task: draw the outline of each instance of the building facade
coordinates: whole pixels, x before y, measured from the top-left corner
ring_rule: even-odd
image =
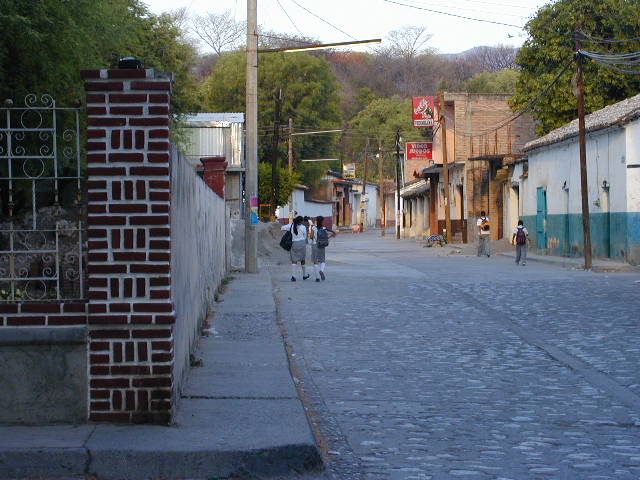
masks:
[[[640,264],[640,94],[588,115],[585,120],[587,133],[586,139],[587,155],[589,217],[593,256],[626,261],[633,264]],[[515,172],[521,199],[521,216],[528,228],[534,245],[542,253],[569,256],[583,256],[584,246],[581,185],[577,119],[570,123],[526,145],[525,150],[528,157],[528,172]]]

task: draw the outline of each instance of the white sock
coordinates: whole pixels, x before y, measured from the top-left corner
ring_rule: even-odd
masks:
[[[296,264],[294,263],[295,264],[291,264],[292,270],[292,276],[295,277],[296,273]]]
[[[315,276],[317,280],[319,278],[320,266],[319,264],[314,264]]]
[[[324,272],[325,268],[325,264],[326,266],[325,262],[322,262],[320,265],[320,271]]]

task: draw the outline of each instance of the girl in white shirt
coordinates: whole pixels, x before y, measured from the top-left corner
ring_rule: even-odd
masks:
[[[303,223],[303,216],[297,216],[291,223],[282,227],[281,230],[287,230],[291,231],[293,243],[290,251],[290,255],[292,271],[291,281],[296,281],[296,266],[299,261],[302,271],[302,279],[305,280],[310,277],[306,272],[305,262],[307,238],[307,230]]]

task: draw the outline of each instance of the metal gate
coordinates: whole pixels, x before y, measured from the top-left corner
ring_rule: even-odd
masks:
[[[54,301],[83,299],[85,295],[86,277],[86,245],[85,220],[86,216],[85,173],[81,160],[80,119],[81,108],[60,108],[49,94],[38,96],[31,94],[26,96],[22,105],[14,106],[10,99],[0,106],[0,301]]]

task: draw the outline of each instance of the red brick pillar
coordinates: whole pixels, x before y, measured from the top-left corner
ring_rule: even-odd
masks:
[[[89,323],[90,349],[89,420],[100,422],[123,422],[166,423],[171,419],[172,401],[173,330],[175,318],[171,295],[170,260],[170,181],[169,106],[172,80],[171,75],[148,70],[123,69],[119,70],[82,70],[87,96],[88,225]]]
[[[202,157],[200,160],[204,167],[204,181],[210,188],[222,198],[224,199],[225,179],[225,175],[227,164],[225,157],[219,156],[215,156],[213,157]]]

